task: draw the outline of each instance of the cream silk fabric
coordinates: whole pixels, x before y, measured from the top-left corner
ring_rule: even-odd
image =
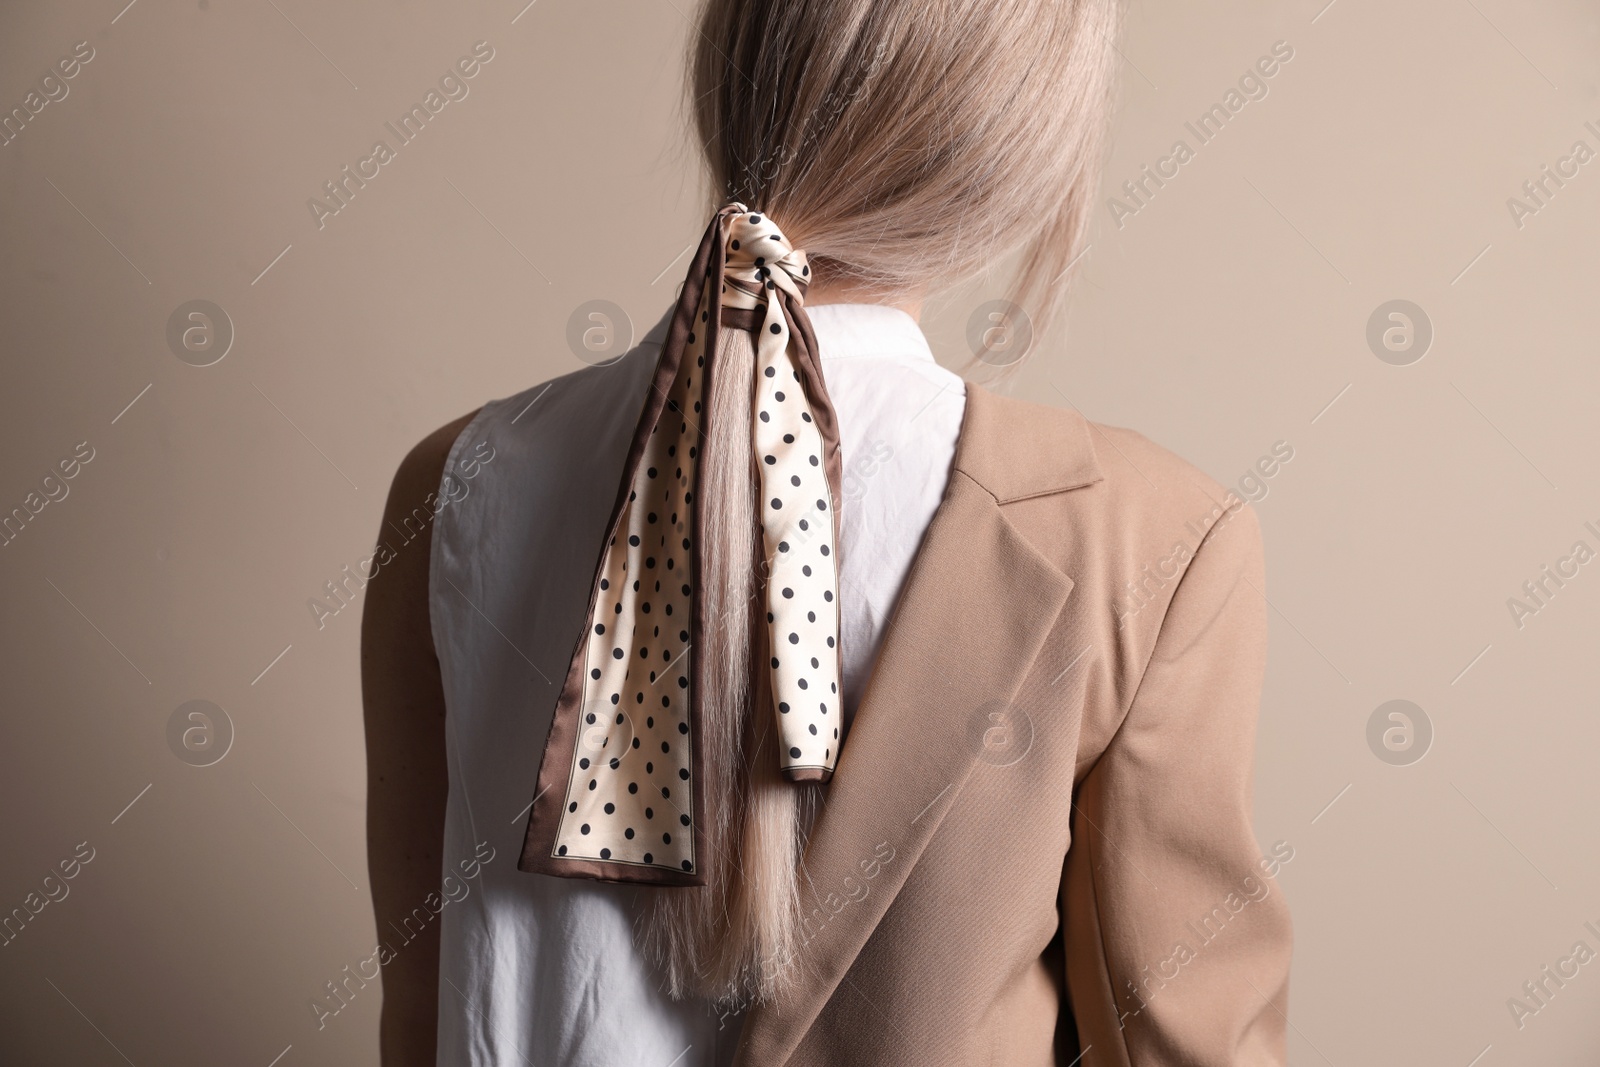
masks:
[[[755,644],[770,673],[770,685],[754,689],[771,703],[778,729],[781,768],[792,781],[827,781],[838,757],[842,721],[837,542],[838,429],[817,360],[815,338],[802,306],[810,267],[769,218],[732,203],[713,218],[689,272],[635,436],[594,584],[587,628],[577,643],[543,757],[521,865],[543,873],[668,885],[703,884],[697,821],[705,809],[700,789],[699,659],[695,651],[704,630],[725,620],[706,618],[696,583],[703,566],[696,479],[707,435],[707,388],[715,385],[718,329],[751,330],[755,364],[750,447],[759,476],[767,634]]]

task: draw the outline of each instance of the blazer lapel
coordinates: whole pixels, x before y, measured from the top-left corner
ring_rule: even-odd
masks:
[[[738,1064],[782,1064],[793,1053],[895,897],[980,759],[994,759],[1005,737],[1006,712],[1073,589],[1073,581],[1025,540],[1002,513],[1001,502],[1076,487],[1100,478],[1083,421],[1074,415],[1010,402],[971,385],[951,479],[904,586],[864,696],[843,747],[824,809],[810,835],[806,855],[807,939],[794,964],[801,975],[789,995],[775,1004],[755,1008],[746,1017]]]

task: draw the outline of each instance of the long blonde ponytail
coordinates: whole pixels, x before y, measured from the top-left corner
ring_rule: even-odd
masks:
[[[711,179],[714,205],[738,199],[780,222],[792,246],[807,251],[815,285],[842,282],[892,301],[965,280],[1011,254],[1020,263],[1012,295],[1041,334],[1060,305],[1084,234],[1109,117],[1117,11],[1116,0],[708,0],[693,40],[691,100]],[[641,946],[660,965],[670,993],[748,1005],[777,998],[799,972],[804,838],[824,787],[790,783],[779,772],[771,715],[757,713],[766,672],[751,667],[763,657],[755,479],[750,457],[752,345],[748,334],[726,328],[719,333],[718,380],[710,381],[709,425],[741,438],[707,446],[701,493],[707,618],[720,620],[702,639],[704,734],[711,869],[703,887],[652,890],[638,930]]]

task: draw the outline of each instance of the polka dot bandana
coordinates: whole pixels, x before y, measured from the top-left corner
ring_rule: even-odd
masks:
[[[706,382],[716,374],[718,329],[749,330],[754,348],[751,461],[758,474],[765,640],[752,640],[771,684],[751,686],[777,721],[781,768],[791,781],[827,781],[838,758],[841,717],[837,539],[838,433],[802,301],[810,273],[804,252],[792,248],[772,219],[732,203],[713,218],[685,281],[635,434],[595,579],[585,629],[579,637],[551,726],[519,867],[550,874],[662,885],[704,885],[699,821],[706,809],[700,783],[700,634],[725,620],[705,618],[696,581],[701,569],[696,479],[706,435]]]

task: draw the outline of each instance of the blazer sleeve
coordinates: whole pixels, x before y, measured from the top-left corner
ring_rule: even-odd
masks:
[[[1242,507],[1223,515],[1204,539],[1176,588],[1128,712],[1102,755],[1078,785],[1062,891],[1067,989],[1087,1067],[1262,1067],[1286,1064],[1287,987],[1291,947],[1290,915],[1275,876],[1293,848],[1282,842],[1267,856],[1258,848],[1251,822],[1254,736],[1265,661],[1266,627],[1261,536],[1253,508]]]

